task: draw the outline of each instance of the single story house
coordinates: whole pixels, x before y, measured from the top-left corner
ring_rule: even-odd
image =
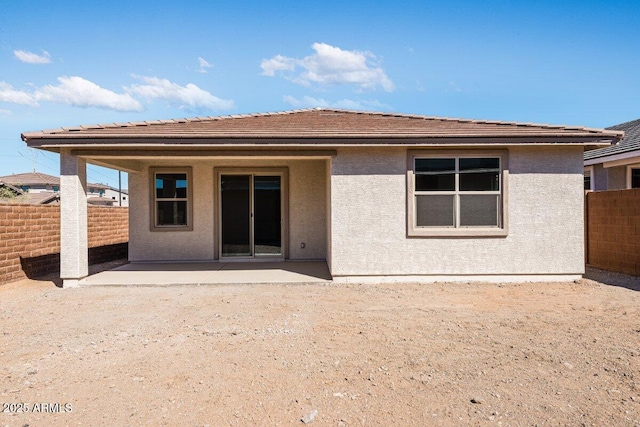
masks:
[[[584,152],[584,189],[593,191],[608,190],[616,190],[636,188],[640,188],[640,118],[607,128],[609,130],[624,131],[625,139],[614,145],[590,151]]]
[[[583,208],[583,150],[607,146],[624,137],[620,131],[537,124],[455,119],[403,114],[361,112],[320,108],[270,113],[85,126],[24,133],[21,137],[29,146],[61,154],[62,217],[61,274],[64,286],[75,286],[87,273],[86,205],[85,198],[87,162],[128,172],[131,198],[129,257],[131,262],[146,261],[325,260],[335,281],[534,280],[574,280],[584,273]]]

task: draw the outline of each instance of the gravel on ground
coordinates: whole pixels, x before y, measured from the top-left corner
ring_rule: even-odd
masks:
[[[589,426],[639,426],[640,418],[640,288],[637,277],[618,275],[590,269],[584,279],[574,282],[511,284],[468,283],[404,284],[222,285],[155,287],[90,287],[60,290],[52,280],[25,280],[0,286],[0,426],[113,426],[117,425],[176,426],[271,426],[286,425],[351,426],[459,426],[463,425],[528,426],[566,425]]]

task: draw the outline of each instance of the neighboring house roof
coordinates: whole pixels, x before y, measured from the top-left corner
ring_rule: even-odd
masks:
[[[4,202],[22,204],[43,204],[58,203],[60,198],[59,193],[49,192],[43,192],[31,193],[25,192],[6,183],[0,182],[0,187],[10,188],[15,193],[15,197],[1,200]]]
[[[33,172],[31,173],[24,173],[16,174],[0,177],[0,183],[4,183],[8,185],[17,186],[49,185],[60,186],[60,178],[58,177],[38,172]],[[105,189],[113,188],[105,184],[97,183],[87,183],[87,188],[100,189],[107,190]]]
[[[603,145],[614,142],[623,137],[623,133],[618,131],[569,126],[495,121],[458,119],[417,115],[326,109],[305,109],[273,113],[247,114],[241,115],[84,126],[23,133],[21,138],[31,146],[56,148],[60,146],[102,145],[106,148],[107,144],[128,145],[201,145],[288,145],[407,144],[430,144],[436,138],[440,144],[448,139],[453,143],[460,140],[496,144],[504,143],[555,142]]]
[[[6,182],[11,184],[15,186],[20,186],[24,185],[28,186],[39,185],[60,185],[60,178],[58,177],[45,174],[38,172],[32,172],[30,173],[22,173],[5,176],[0,177],[0,181]]]
[[[91,197],[87,199],[87,203],[90,205],[109,206],[113,206],[114,202],[113,200],[104,198],[102,197]]]
[[[97,183],[87,183],[87,187],[90,187],[94,189],[100,189],[105,190],[111,188],[111,187],[105,184]]]
[[[107,190],[108,189],[117,193],[119,193],[123,194],[128,195],[128,189],[124,189],[124,188],[120,190],[117,188],[111,186],[107,186]]]
[[[38,204],[45,204],[58,203],[60,199],[60,195],[58,193],[50,192],[41,192],[39,193],[26,193],[19,198],[19,203]]]
[[[627,153],[635,151],[640,155],[640,119],[635,120],[609,127],[606,129],[626,132],[625,133],[625,138],[618,143],[614,145],[590,151],[584,153],[584,160],[590,160]]]
[[[24,193],[24,191],[23,190],[8,183],[4,182],[0,179],[0,187],[6,188],[8,189],[16,195],[23,195]]]

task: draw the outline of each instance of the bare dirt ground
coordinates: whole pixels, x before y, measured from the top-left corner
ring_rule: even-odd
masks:
[[[592,271],[588,274],[602,282],[585,279],[576,283],[385,285],[231,285],[164,287],[104,287],[59,289],[50,281],[27,280],[0,286],[0,402],[6,412],[0,413],[0,426],[113,426],[138,425],[197,426],[304,425],[301,418],[317,410],[312,426],[456,426],[467,425],[526,426],[640,426],[640,288],[637,278]],[[23,403],[41,412],[14,412]]]

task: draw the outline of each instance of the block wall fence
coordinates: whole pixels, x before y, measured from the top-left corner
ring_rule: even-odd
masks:
[[[43,205],[9,204],[1,203],[0,208],[0,284],[28,277],[36,277],[59,271],[60,235],[60,205]],[[128,208],[112,207],[88,206],[88,231],[89,263],[93,264],[126,257],[129,228]]]
[[[585,197],[586,251],[586,262],[588,266],[638,276],[640,275],[640,189],[588,192]]]

